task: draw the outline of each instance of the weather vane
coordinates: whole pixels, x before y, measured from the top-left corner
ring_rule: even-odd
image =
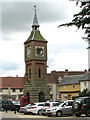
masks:
[[[34,5],[35,14],[37,12],[35,11],[40,9],[37,9],[37,7],[37,5]]]

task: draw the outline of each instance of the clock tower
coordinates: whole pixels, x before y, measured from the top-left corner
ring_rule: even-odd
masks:
[[[40,25],[39,24],[37,18],[36,10],[36,6],[34,6],[35,13],[33,22],[32,29],[31,33],[28,39],[24,42],[25,50],[25,69],[26,67],[25,73],[26,83],[24,87],[24,95],[28,96],[30,102],[42,102],[48,100],[46,99],[50,99],[50,95],[49,86],[47,84],[47,41],[44,39],[39,30]]]

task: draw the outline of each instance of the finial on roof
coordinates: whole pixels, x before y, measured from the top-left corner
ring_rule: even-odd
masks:
[[[36,5],[34,5],[34,9],[35,13],[34,17],[33,24],[32,26],[34,30],[39,30],[37,28],[39,27],[38,18],[37,20],[37,15],[36,11],[38,10]]]

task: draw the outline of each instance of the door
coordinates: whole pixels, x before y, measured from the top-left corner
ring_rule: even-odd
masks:
[[[30,96],[29,92],[26,93],[28,105],[30,102]]]
[[[72,114],[72,107],[73,101],[69,101],[67,102],[63,105],[63,109],[62,112],[63,110],[63,114]]]
[[[39,95],[39,102],[44,102],[45,101],[45,97],[44,92],[40,92]]]

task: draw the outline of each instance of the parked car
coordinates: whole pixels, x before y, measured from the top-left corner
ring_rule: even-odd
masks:
[[[10,101],[12,100],[0,99],[0,110],[2,111],[7,110],[16,111],[16,106]]]
[[[16,108],[16,111],[19,112],[20,106],[20,101],[16,100],[12,100],[14,101],[11,101]]]
[[[69,101],[65,101],[61,103],[55,104],[57,105],[50,108],[46,109],[46,115],[49,116],[55,116],[59,117],[63,115],[72,115],[73,114],[72,109],[73,100],[67,100]]]
[[[41,109],[44,105],[46,103],[42,102],[40,103],[34,103],[28,108],[27,109],[27,113],[36,114],[41,115]]]
[[[74,101],[73,106],[73,112],[78,118],[79,116],[80,118],[81,114],[86,114],[86,116],[90,116],[90,97],[78,97],[80,98],[76,98]]]
[[[27,112],[27,108],[28,108],[32,105],[30,104],[27,105],[23,107],[20,107],[19,113],[20,111],[20,113],[29,114]]]
[[[46,109],[50,108],[50,107],[54,106],[59,102],[46,102],[42,108],[41,109],[41,113],[42,115],[46,115]]]

